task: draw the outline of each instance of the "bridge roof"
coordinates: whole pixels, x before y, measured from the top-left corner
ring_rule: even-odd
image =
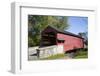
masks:
[[[58,33],[60,33],[72,36],[84,39],[85,38],[83,38],[80,36],[73,33],[67,31],[61,30],[53,26],[49,26],[51,25],[47,26],[47,28],[52,28],[53,29]]]

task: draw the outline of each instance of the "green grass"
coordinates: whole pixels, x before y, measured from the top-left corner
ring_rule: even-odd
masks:
[[[88,58],[88,51],[85,51],[81,50],[77,52],[75,58],[74,56],[75,59]]]
[[[60,59],[66,56],[63,54],[55,54],[57,55],[48,56],[50,57],[39,59],[42,60],[47,60],[56,59]]]
[[[75,55],[76,56],[72,58],[74,59],[81,59],[88,58],[88,51],[87,51],[83,49],[84,50],[78,50]],[[68,57],[67,54],[55,54],[57,55],[53,55],[46,58],[42,58],[38,60],[50,60],[61,59],[65,59],[65,56],[67,58]]]

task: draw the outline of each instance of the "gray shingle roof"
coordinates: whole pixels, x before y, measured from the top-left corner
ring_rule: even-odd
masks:
[[[68,35],[80,38],[84,39],[80,36],[67,31],[61,30],[53,26],[49,26],[51,25],[47,26],[53,29],[57,31],[56,32]]]

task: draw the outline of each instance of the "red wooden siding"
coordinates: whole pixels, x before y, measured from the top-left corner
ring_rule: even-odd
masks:
[[[75,49],[82,48],[84,47],[83,43],[83,39],[76,37],[72,36],[59,33],[57,33],[57,39],[61,38],[65,40],[63,44],[64,48],[64,51],[67,51]],[[63,43],[57,43],[58,45]]]

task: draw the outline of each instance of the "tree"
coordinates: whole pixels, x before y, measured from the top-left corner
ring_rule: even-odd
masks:
[[[29,48],[31,46],[38,46],[40,41],[40,35],[41,31],[45,29],[48,25],[51,25],[62,30],[63,30],[67,29],[69,25],[67,23],[67,17],[63,16],[50,16],[36,15],[28,15],[28,44]]]
[[[78,34],[83,38],[84,38],[84,42],[87,46],[88,44],[88,33],[86,32],[82,32]]]

